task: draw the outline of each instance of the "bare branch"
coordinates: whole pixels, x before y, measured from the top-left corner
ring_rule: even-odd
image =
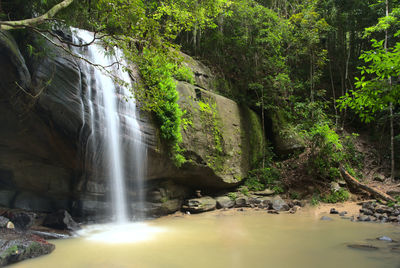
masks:
[[[69,6],[74,0],[65,0],[60,3],[54,6],[47,12],[39,17],[22,20],[16,21],[0,21],[0,30],[11,30],[16,28],[29,26],[41,24],[42,23],[49,19],[53,18],[59,11]]]

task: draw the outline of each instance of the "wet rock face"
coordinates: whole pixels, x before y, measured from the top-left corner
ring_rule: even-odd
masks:
[[[7,100],[0,103],[0,174],[0,205],[13,208],[18,208],[49,213],[64,209],[71,211],[73,215],[83,216],[107,213],[110,209],[108,203],[108,176],[105,171],[95,172],[95,168],[84,159],[94,153],[86,150],[86,143],[92,131],[91,125],[86,122],[88,117],[87,101],[88,85],[92,79],[83,70],[81,62],[62,50],[49,44],[45,44],[48,55],[38,59],[24,58],[14,40],[8,33],[0,32],[0,92]],[[178,88],[180,97],[179,105],[193,116],[193,127],[183,131],[183,147],[190,162],[177,169],[171,160],[169,153],[158,137],[158,130],[149,113],[140,112],[140,130],[147,148],[148,166],[146,174],[149,181],[172,180],[179,184],[198,189],[207,188],[225,189],[237,185],[245,175],[253,162],[259,158],[261,146],[255,142],[258,138],[252,138],[256,134],[260,137],[261,122],[255,113],[247,108],[243,108],[233,101],[211,92],[214,90],[211,73],[206,67],[190,59],[190,67],[194,69],[196,76],[196,86],[179,81]],[[215,154],[215,137],[207,122],[210,111],[200,111],[199,102],[208,103],[217,119],[222,147],[220,152]],[[161,205],[150,205],[161,211],[173,212],[184,199],[175,197]],[[130,137],[126,133],[126,124],[122,123],[121,135],[124,143],[130,142]],[[125,164],[126,174],[131,174],[130,166]],[[131,67],[133,76],[137,73],[137,69]],[[124,99],[131,96],[119,96]]]
[[[43,225],[44,226],[56,229],[65,230],[75,231],[79,229],[80,229],[79,225],[73,220],[71,216],[67,211],[63,210],[60,210],[56,212],[51,214],[48,214],[44,220]]]
[[[19,233],[12,230],[4,229],[0,229],[0,266],[4,266],[27,259],[41,256],[50,253],[55,249],[54,245],[47,242],[38,236],[34,235],[28,235],[24,233]]]

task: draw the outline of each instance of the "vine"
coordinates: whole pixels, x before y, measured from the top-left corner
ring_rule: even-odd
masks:
[[[182,141],[181,129],[184,123],[182,119],[184,112],[179,108],[178,101],[179,95],[176,89],[176,79],[182,80],[193,83],[194,82],[193,73],[187,68],[180,66],[180,58],[175,57],[170,53],[148,48],[144,48],[143,52],[137,60],[139,68],[145,87],[140,87],[135,93],[136,99],[140,101],[144,109],[155,113],[157,122],[160,127],[161,138],[166,141],[171,151],[171,157],[178,168],[187,161],[182,154],[184,150],[179,146]]]

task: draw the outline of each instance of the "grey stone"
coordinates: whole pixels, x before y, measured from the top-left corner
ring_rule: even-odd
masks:
[[[242,196],[238,197],[235,201],[235,206],[238,207],[246,207],[250,205],[249,198],[246,196]]]
[[[266,189],[262,191],[257,191],[253,193],[254,195],[265,196],[269,196],[274,195],[275,191],[274,191],[270,189]]]
[[[47,254],[51,253],[55,248],[55,246],[35,236],[28,234],[17,232],[7,229],[2,229],[0,232],[0,266],[3,266],[18,262],[27,259],[38,257]]]
[[[371,221],[371,218],[370,217],[365,215],[362,215],[358,217],[359,222],[360,221],[367,222]]]
[[[7,215],[10,220],[14,223],[16,229],[22,230],[26,230],[30,228],[30,227],[34,225],[37,218],[38,217],[36,213],[32,212],[25,211],[21,211],[17,210],[18,211],[11,211],[7,212]]]
[[[382,237],[378,237],[377,240],[388,242],[393,242],[392,238],[385,236],[380,236]]]
[[[338,212],[335,208],[331,208],[330,210],[330,214],[339,214],[339,210]]]
[[[219,196],[221,197],[216,197],[217,207],[218,208],[231,208],[235,205],[235,201],[234,201],[230,198],[226,196]]]
[[[174,213],[179,210],[182,206],[183,201],[180,199],[169,199],[160,203],[151,203],[147,205],[147,213],[154,216],[161,216],[170,214]]]
[[[331,182],[330,185],[330,190],[334,192],[339,191],[341,189],[340,185],[336,182]]]
[[[216,207],[216,200],[211,197],[207,196],[206,196],[199,198],[187,199],[182,207],[183,209],[192,213],[197,213],[209,211],[214,210]]]
[[[325,216],[322,216],[320,219],[320,220],[325,221],[332,221],[333,219],[329,217]]]
[[[69,213],[65,210],[59,210],[59,211],[49,214],[48,214],[44,220],[43,225],[44,226],[56,229],[65,230],[75,231],[79,229],[80,229],[79,225],[75,222]]]
[[[0,217],[0,228],[6,228],[8,223],[10,220],[8,218],[1,216]]]
[[[287,203],[278,195],[272,199],[272,208],[277,211],[288,211],[289,209],[289,207]]]

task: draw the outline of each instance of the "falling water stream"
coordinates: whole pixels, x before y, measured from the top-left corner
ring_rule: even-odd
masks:
[[[82,94],[82,117],[84,121],[84,127],[90,129],[90,134],[81,142],[86,145],[85,152],[87,165],[91,166],[93,177],[105,173],[108,178],[111,191],[112,217],[116,223],[127,223],[133,217],[137,219],[143,218],[143,187],[145,164],[145,150],[142,140],[139,124],[137,120],[137,111],[134,99],[126,100],[131,94],[128,87],[132,84],[129,74],[123,68],[126,64],[122,57],[122,53],[117,47],[110,54],[100,43],[96,42],[88,46],[74,48],[74,52],[78,54],[92,63],[82,61],[80,65],[82,76],[87,88]],[[86,44],[91,42],[94,37],[93,33],[83,30],[72,28],[74,44]],[[136,202],[135,215],[130,215],[129,201],[127,195],[127,180],[133,182],[136,195]]]

